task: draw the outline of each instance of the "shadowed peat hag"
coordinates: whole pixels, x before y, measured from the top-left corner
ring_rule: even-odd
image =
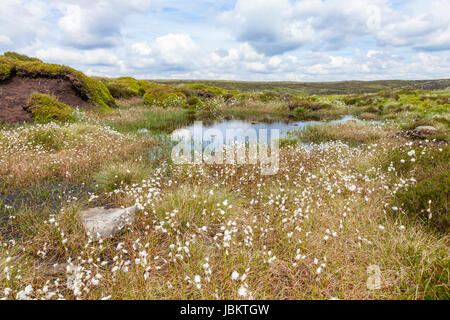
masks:
[[[198,84],[187,82],[160,84],[126,77],[117,79],[96,78],[117,100],[117,107],[106,111],[74,108],[69,119],[54,116],[54,111],[68,110],[52,98],[39,96],[31,101],[43,113],[24,124],[2,124],[0,131],[0,298],[13,299],[425,299],[449,299],[449,236],[448,232],[449,162],[448,134],[449,130],[448,91],[402,90],[360,94],[361,87],[352,88],[358,95],[305,95],[289,84],[277,84],[277,89],[247,92],[230,86],[225,89],[214,83]],[[248,128],[278,128],[285,134],[280,141],[278,170],[271,175],[263,174],[259,165],[230,163],[177,164],[170,158],[173,144],[168,135],[175,129],[191,126],[195,120],[203,120],[205,128],[235,125]],[[84,230],[81,216],[84,209],[105,205],[112,208],[136,207],[134,219],[111,238],[97,241]],[[326,122],[321,120],[340,119],[346,114],[346,121]],[[374,276],[370,270],[380,270]]]

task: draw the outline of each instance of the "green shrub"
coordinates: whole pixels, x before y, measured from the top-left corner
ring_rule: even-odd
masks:
[[[403,208],[410,218],[417,218],[428,223],[434,228],[440,231],[448,233],[450,225],[450,217],[448,209],[448,202],[450,195],[449,191],[450,181],[450,170],[442,173],[435,175],[420,182],[404,191],[398,191],[394,198],[394,203],[399,207]]]
[[[27,59],[18,54],[10,53],[9,56],[16,55],[20,58],[19,59],[9,57],[4,55],[0,55],[0,65],[7,65],[6,69],[4,66],[0,67],[0,77],[4,80],[14,75],[25,77],[30,77],[34,78],[39,77],[63,79],[70,81],[80,97],[103,110],[109,110],[110,106],[115,108],[116,104],[114,99],[104,84],[94,79],[87,76],[81,72],[66,66],[44,63],[37,59],[31,58]]]
[[[69,106],[65,104],[58,101],[58,99],[50,95],[44,94],[34,93],[28,98],[26,109],[33,114],[35,121],[39,123],[47,123],[53,121],[65,122],[72,120],[73,109]]]
[[[183,106],[186,99],[186,96],[182,93],[178,91],[174,88],[170,86],[164,85],[158,85],[147,90],[144,96],[144,104],[151,106],[164,107],[162,108],[170,107]]]

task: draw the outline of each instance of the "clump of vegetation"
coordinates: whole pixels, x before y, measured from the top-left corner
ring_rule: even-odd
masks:
[[[187,96],[198,96],[206,98],[211,98],[219,96],[224,96],[231,93],[231,91],[227,90],[217,87],[209,86],[204,84],[198,83],[190,83],[188,84],[184,84],[180,86],[180,90]]]
[[[142,182],[146,175],[149,171],[147,167],[142,164],[134,162],[128,162],[124,163],[109,163],[103,166],[100,171],[96,174],[95,180],[99,187],[108,192],[110,192],[123,187]]]
[[[71,82],[76,91],[82,98],[103,110],[108,110],[116,105],[115,101],[104,84],[94,79],[87,76],[81,72],[66,66],[44,63],[37,59],[28,57],[14,53],[10,53],[7,55],[0,55],[0,80],[5,80],[15,75],[23,77],[41,77],[65,79]]]
[[[148,81],[144,80],[138,80],[131,77],[121,77],[112,79],[110,78],[99,78],[99,82],[100,81],[105,84],[108,89],[113,97],[117,99],[128,99],[132,97],[140,96],[142,97],[148,89],[157,85]]]
[[[1,59],[0,62],[0,81],[6,80],[7,79],[11,76],[12,66],[6,63],[4,63]]]
[[[428,223],[434,228],[447,234],[450,229],[450,217],[449,213],[448,202],[450,195],[450,171],[446,171],[432,176],[405,190],[399,191],[396,193],[394,203],[403,209],[407,213],[409,218],[417,218]]]
[[[158,85],[147,90],[144,96],[144,104],[151,106],[155,106],[164,108],[180,106],[184,105],[186,99],[185,95],[174,88],[170,86],[162,85]]]
[[[307,110],[316,111],[323,109],[331,109],[332,105],[331,104],[327,102],[323,102],[319,100],[315,97],[298,97],[293,99],[292,99],[288,106],[290,110],[294,110],[298,108],[302,108]]]
[[[5,52],[3,55],[8,58],[9,58],[22,61],[40,62],[42,63],[42,61],[41,60],[37,58],[31,57],[14,52]]]
[[[409,218],[416,219],[430,224],[434,229],[439,231],[448,232],[450,225],[450,219],[448,214],[448,210],[450,166],[450,148],[447,146],[431,146],[412,145],[408,143],[407,145],[395,148],[377,159],[383,169],[394,173],[403,179],[414,178],[415,183],[396,191],[393,202],[395,207],[402,208]]]
[[[264,103],[266,103],[277,100],[281,99],[281,95],[275,92],[269,91],[265,91],[267,92],[262,92],[255,95],[255,99],[256,99]]]
[[[47,94],[34,93],[28,98],[26,109],[33,114],[35,121],[39,123],[47,123],[52,121],[65,122],[73,120],[73,109],[69,106],[61,102],[55,97]]]
[[[341,141],[354,146],[361,144],[371,143],[383,137],[385,133],[380,128],[360,122],[352,121],[348,121],[340,124],[329,124],[309,126],[306,129],[301,135],[301,140],[316,143],[331,141]]]
[[[47,152],[57,152],[62,150],[66,146],[70,145],[75,139],[72,134],[64,130],[59,130],[56,128],[51,128],[51,127],[46,130],[39,130],[34,133],[27,138],[27,142],[35,148],[44,150]]]

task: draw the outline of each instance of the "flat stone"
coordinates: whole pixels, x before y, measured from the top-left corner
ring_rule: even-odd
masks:
[[[107,209],[103,207],[100,207],[84,210],[79,213],[81,221],[87,234],[92,236],[94,241],[104,240],[110,238],[120,235],[124,231],[125,227],[133,224],[135,215],[136,207],[135,206],[123,209]]]
[[[414,136],[421,137],[425,138],[424,137],[437,133],[438,131],[435,127],[431,126],[418,126],[412,131]]]

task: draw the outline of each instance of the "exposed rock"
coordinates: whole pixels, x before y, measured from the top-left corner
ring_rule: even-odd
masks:
[[[125,227],[131,225],[134,221],[136,207],[135,206],[123,209],[107,209],[103,207],[92,208],[80,212],[81,221],[88,235],[91,235],[94,241],[105,240],[103,239],[111,238],[118,235],[124,231]]]
[[[415,129],[411,131],[411,135],[414,137],[421,138],[425,138],[429,136],[438,132],[439,131],[435,128],[431,126],[418,126],[420,127],[416,127]]]

